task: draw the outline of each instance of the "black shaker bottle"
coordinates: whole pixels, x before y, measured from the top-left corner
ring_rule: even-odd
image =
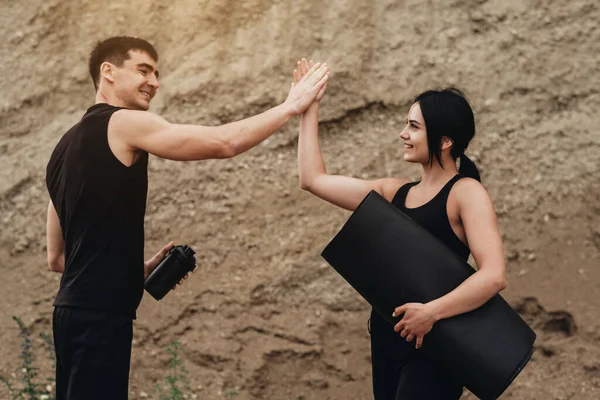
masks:
[[[156,300],[160,300],[188,273],[194,270],[196,261],[194,256],[195,251],[187,245],[175,246],[168,252],[166,256],[156,268],[152,272],[145,281],[145,288]]]

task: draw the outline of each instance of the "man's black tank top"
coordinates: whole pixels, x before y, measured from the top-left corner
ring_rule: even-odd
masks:
[[[144,264],[144,221],[147,191],[147,173],[148,153],[143,152],[132,166],[126,166],[117,159],[109,147],[107,133],[108,123],[113,113],[121,108],[101,103],[89,108],[80,122],[67,131],[54,150],[47,166],[46,185],[59,218],[64,240],[65,268],[54,305],[98,309],[117,312],[135,318],[135,312],[143,296]]]
[[[470,252],[469,248],[457,237],[452,228],[447,213],[447,200],[450,192],[454,184],[464,176],[457,174],[449,181],[444,186],[433,199],[419,207],[413,208],[407,208],[405,204],[407,195],[410,189],[420,182],[413,182],[403,185],[397,192],[392,200],[392,204],[402,211],[420,225],[426,229],[463,259],[467,260],[469,256]]]

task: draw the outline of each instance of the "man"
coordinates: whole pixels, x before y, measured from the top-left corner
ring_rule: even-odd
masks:
[[[142,297],[144,280],[174,244],[169,244],[147,262],[143,262],[148,153],[174,160],[195,160],[229,158],[237,155],[260,143],[309,106],[328,80],[327,65],[317,65],[299,82],[294,84],[285,102],[263,113],[247,119],[216,127],[173,124],[147,110],[159,87],[157,64],[158,56],[152,45],[145,40],[128,37],[113,37],[99,43],[91,53],[89,68],[96,90],[96,100],[80,121],[64,135],[54,150],[47,167],[47,185],[51,199],[47,219],[48,263],[51,270],[63,273],[60,288],[54,303],[53,328],[57,359],[57,399],[105,399],[118,400],[127,398],[132,335],[132,321]]]

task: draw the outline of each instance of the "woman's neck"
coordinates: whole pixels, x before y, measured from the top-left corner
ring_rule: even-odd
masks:
[[[421,178],[421,184],[425,186],[439,186],[444,184],[450,180],[454,176],[458,173],[456,162],[451,159],[444,159],[443,162],[444,167],[443,169],[435,158],[432,164],[428,163],[422,165],[423,167]]]

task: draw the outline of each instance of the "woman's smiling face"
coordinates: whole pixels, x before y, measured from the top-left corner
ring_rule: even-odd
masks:
[[[405,161],[409,162],[425,164],[429,161],[429,153],[426,128],[419,103],[414,103],[410,108],[406,122],[406,126],[400,134],[400,138],[404,141],[404,153],[403,157]]]

